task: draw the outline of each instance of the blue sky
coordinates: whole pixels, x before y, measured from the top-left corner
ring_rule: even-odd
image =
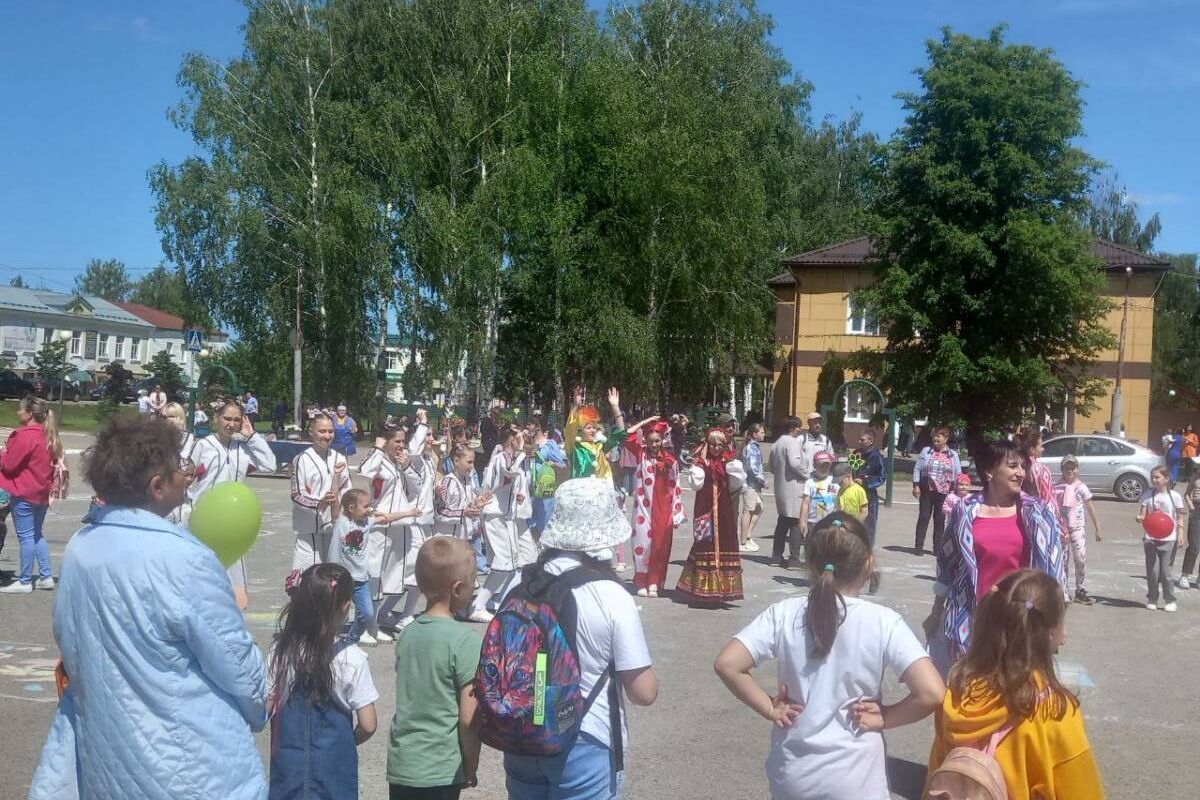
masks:
[[[175,163],[192,151],[191,139],[171,126],[165,112],[181,98],[175,79],[182,54],[194,50],[225,59],[240,53],[244,7],[235,0],[109,0],[0,0],[0,267],[0,282],[20,273],[28,281],[64,290],[90,257],[118,258],[138,277],[162,259],[145,171],[160,159]],[[913,70],[924,63],[924,42],[945,26],[982,36],[997,22],[1009,23],[1008,40],[1051,48],[1085,86],[1087,150],[1112,165],[1144,209],[1161,213],[1164,229],[1157,246],[1168,251],[1200,251],[1200,163],[1196,146],[1200,113],[1200,0],[1026,0],[1003,2],[868,0],[760,0],[760,6],[776,19],[774,39],[798,72],[814,84],[814,116],[844,117],[852,108],[862,112],[866,127],[888,136],[903,120],[895,92],[916,87]]]

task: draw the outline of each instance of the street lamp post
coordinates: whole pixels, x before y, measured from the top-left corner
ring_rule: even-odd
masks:
[[[65,378],[67,371],[67,367],[69,364],[64,357],[64,367],[60,374],[60,410],[58,423],[61,427],[64,411]],[[65,356],[66,344],[72,337],[72,332],[65,330],[61,330],[56,335],[59,341],[63,343]]]
[[[1125,288],[1122,319],[1119,336],[1115,383],[1111,406],[1109,435],[1119,438],[1122,425],[1123,406],[1122,385],[1128,315],[1130,299],[1130,283],[1133,269],[1126,266],[1125,273]]]

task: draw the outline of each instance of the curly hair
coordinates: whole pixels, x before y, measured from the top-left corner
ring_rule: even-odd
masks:
[[[99,431],[96,442],[84,455],[84,476],[97,495],[108,504],[117,506],[144,507],[149,501],[148,484],[155,475],[166,478],[179,467],[180,432],[164,419],[153,417],[116,416]]]

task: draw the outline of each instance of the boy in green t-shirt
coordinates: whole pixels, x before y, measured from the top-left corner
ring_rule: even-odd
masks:
[[[457,800],[462,787],[475,787],[480,748],[476,727],[477,702],[473,693],[482,640],[477,631],[453,618],[468,607],[475,584],[476,570],[473,550],[465,541],[450,537],[434,537],[421,546],[415,566],[417,584],[428,605],[400,635],[396,645],[396,703],[389,741],[386,771],[391,800]]]
[[[862,486],[855,482],[849,464],[838,463],[834,468],[833,473],[834,478],[838,484],[837,503],[839,510],[865,522],[867,514],[868,500],[866,493]]]

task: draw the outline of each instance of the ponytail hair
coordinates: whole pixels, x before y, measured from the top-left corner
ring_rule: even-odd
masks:
[[[290,692],[297,691],[311,704],[320,705],[329,701],[333,696],[332,662],[335,654],[336,640],[345,618],[345,606],[353,598],[353,581],[347,569],[340,564],[324,563],[311,566],[303,572],[291,594],[291,598],[280,614],[269,667],[273,678],[276,695],[268,700],[271,712],[281,706]]]
[[[839,628],[845,616],[845,602],[840,589],[862,575],[871,557],[872,551],[867,527],[858,519],[839,510],[822,519],[809,533],[806,549],[811,584],[805,615],[805,627],[808,633],[810,658],[824,659],[831,651]]]
[[[43,429],[45,441],[50,454],[52,463],[62,459],[64,454],[64,450],[61,438],[58,429],[58,424],[53,410],[49,408],[43,423]]]

